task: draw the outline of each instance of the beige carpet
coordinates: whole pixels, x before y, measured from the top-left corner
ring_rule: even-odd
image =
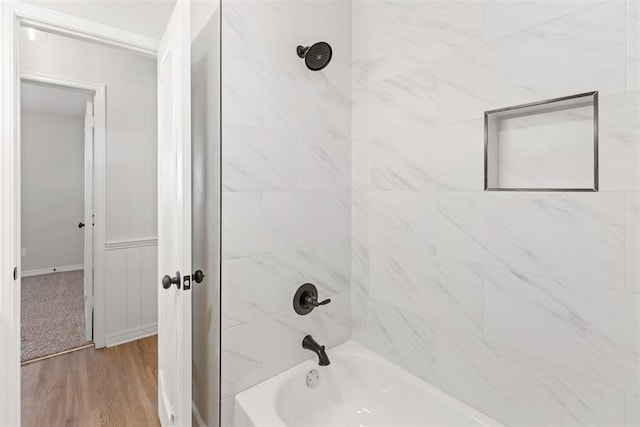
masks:
[[[21,295],[21,356],[22,362],[86,345],[85,332],[83,277],[83,270],[78,271],[54,273],[22,278]]]

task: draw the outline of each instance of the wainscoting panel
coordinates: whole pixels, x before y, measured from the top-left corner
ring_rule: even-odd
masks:
[[[157,329],[157,239],[144,239],[145,240],[109,242],[105,245],[106,255],[106,346],[112,346],[144,337],[155,333]]]

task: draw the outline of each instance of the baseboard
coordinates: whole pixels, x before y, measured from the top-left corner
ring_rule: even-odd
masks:
[[[198,427],[207,427],[206,424],[202,418],[195,404],[195,402],[192,402],[192,420],[194,425]]]
[[[21,277],[29,277],[46,274],[62,272],[67,272],[80,270],[84,269],[84,264],[80,264],[76,265],[72,265],[46,268],[33,270],[23,271],[21,273]]]
[[[122,344],[144,338],[153,335],[157,334],[157,322],[152,324],[144,325],[139,327],[133,328],[116,333],[111,334],[107,334],[106,339],[106,347],[110,347]]]

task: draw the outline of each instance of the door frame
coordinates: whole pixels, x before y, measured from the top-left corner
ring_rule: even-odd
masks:
[[[106,252],[105,248],[106,240],[105,232],[106,200],[106,84],[90,82],[23,70],[20,73],[20,81],[61,88],[81,91],[93,94],[94,138],[93,136],[94,152],[92,165],[93,185],[93,201],[84,200],[84,221],[87,210],[92,211],[96,219],[103,219],[94,221],[95,225],[91,229],[94,234],[92,252],[94,275],[92,296],[84,304],[91,303],[94,311],[93,318],[93,335],[92,340],[98,349],[106,346],[106,299],[105,266]],[[17,139],[16,146],[17,153],[20,153],[21,140]],[[17,112],[17,120],[20,124],[20,108]],[[22,187],[18,184],[16,191],[20,194]],[[21,97],[18,92],[18,103]]]
[[[0,404],[1,424],[20,424],[20,275],[14,276],[14,269],[21,270],[20,216],[20,98],[19,93],[21,78],[19,67],[19,28],[24,26],[66,36],[124,48],[156,58],[159,40],[26,3],[2,1],[0,5],[0,41],[3,54],[0,60],[0,134],[2,138],[0,149],[0,236],[0,287],[11,290],[5,295],[11,296],[10,301],[0,301],[0,319],[12,342],[7,343],[5,360],[10,360],[10,366],[2,366],[3,382],[1,396],[6,398]],[[104,219],[96,217],[95,236],[104,238],[105,232]],[[96,259],[95,280],[105,282],[105,268],[98,269],[98,265],[105,266]]]

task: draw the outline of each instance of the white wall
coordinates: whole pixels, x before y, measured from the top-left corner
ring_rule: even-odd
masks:
[[[22,246],[26,251],[26,256],[22,257],[22,271],[38,270],[80,265],[84,263],[83,244],[84,231],[78,228],[78,222],[84,221],[84,117],[37,112],[22,110],[21,115],[21,226]]]
[[[353,337],[429,382],[508,425],[625,425],[638,419],[639,381],[638,209],[640,136],[640,97],[637,66],[640,53],[638,2],[617,0],[594,2],[552,1],[509,2],[492,1],[402,2],[362,1],[354,3],[353,25],[352,290]],[[600,193],[483,192],[483,111],[585,92],[600,90]]]
[[[107,276],[106,291],[106,334],[109,343],[114,344],[119,341],[150,333],[155,326],[156,318],[155,299],[151,305],[148,299],[155,295],[158,286],[156,274],[158,262],[151,256],[143,257],[130,252],[144,246],[146,252],[149,244],[154,245],[157,234],[157,142],[156,59],[124,50],[49,34],[38,33],[36,41],[29,41],[23,30],[20,41],[21,69],[106,85],[107,118],[106,133],[106,247],[108,251],[105,266]],[[126,293],[120,287],[126,282]],[[127,314],[123,321],[123,309]]]
[[[124,50],[50,34],[31,43],[22,30],[20,39],[21,69],[107,85],[107,145],[106,241],[115,241],[154,237],[157,233],[157,193],[156,164],[157,160],[156,97],[156,58],[147,57]]]
[[[230,423],[228,415],[235,394],[304,360],[317,356],[301,347],[303,336],[310,334],[329,349],[350,337],[349,317],[350,129],[350,37],[351,7],[349,2],[252,1],[223,3],[222,110],[222,396],[223,422]],[[309,45],[319,41],[329,42],[333,48],[333,60],[323,71],[309,71],[295,53],[297,44]],[[303,317],[294,313],[291,302],[297,288],[306,281],[318,285],[320,298],[331,298],[332,302]]]

